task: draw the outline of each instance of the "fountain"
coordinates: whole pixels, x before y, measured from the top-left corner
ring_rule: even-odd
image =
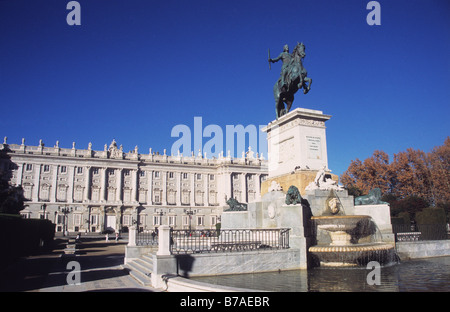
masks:
[[[317,225],[317,229],[327,231],[330,235],[331,243],[327,244],[320,244],[310,247],[309,251],[316,266],[319,261],[321,266],[364,266],[371,261],[376,261],[383,265],[391,263],[394,258],[394,247],[390,244],[381,242],[378,238],[373,243],[372,241],[360,243],[359,239],[371,236],[373,241],[377,234],[377,230],[376,225],[370,216],[362,215],[342,215],[340,216],[319,216],[311,218],[313,223]]]
[[[371,261],[376,261],[383,265],[391,263],[395,256],[394,245],[382,242],[382,236],[374,220],[368,215],[349,215],[345,214],[342,204],[337,195],[336,190],[332,190],[330,197],[327,202],[328,209],[323,212],[321,216],[314,216],[310,218],[317,232],[322,231],[329,233],[330,243],[323,239],[317,245],[309,247],[308,250],[312,258],[313,264],[324,266],[364,266]]]

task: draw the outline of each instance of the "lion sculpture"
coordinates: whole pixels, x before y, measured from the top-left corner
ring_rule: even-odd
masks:
[[[293,185],[291,186],[290,186],[287,192],[285,202],[288,205],[294,204],[293,205],[297,204],[301,204],[302,198],[300,193],[297,187]]]
[[[379,188],[375,188],[371,190],[370,190],[368,195],[360,196],[355,198],[355,205],[369,205],[388,204],[385,202],[381,201],[381,191]]]

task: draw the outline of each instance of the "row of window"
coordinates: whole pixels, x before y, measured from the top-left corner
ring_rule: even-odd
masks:
[[[29,172],[33,170],[33,164],[25,164],[25,171]],[[60,166],[59,171],[62,175],[63,174],[67,173],[67,166]],[[43,165],[43,172],[45,173],[50,172],[50,165]],[[161,172],[156,170],[153,174],[154,178],[161,178]],[[99,168],[95,167],[91,169],[94,176],[99,174]],[[83,174],[83,167],[76,167],[76,174]],[[130,169],[122,169],[124,176],[130,176]],[[175,179],[175,172],[168,172],[168,179]],[[202,173],[194,173],[196,180],[202,180]],[[189,177],[188,173],[182,173],[182,179],[187,180]],[[147,172],[145,171],[140,171],[139,174],[141,177],[145,177]],[[109,175],[115,175],[115,170],[108,170]],[[214,181],[215,176],[211,174],[209,176],[210,181]]]
[[[152,226],[159,226],[165,224],[163,221],[167,220],[167,224],[174,227],[177,226],[180,220],[178,216],[174,215],[164,216],[156,215],[152,215]],[[181,215],[181,224],[183,227],[190,226],[205,226],[205,215],[199,215],[195,216]],[[73,214],[71,224],[74,226],[83,226],[83,218],[82,214]],[[122,226],[131,226],[133,223],[133,217],[130,215],[122,215]],[[90,226],[99,226],[99,221],[100,215],[94,214],[90,216]],[[58,214],[54,217],[56,218],[55,222],[57,225],[61,225],[65,222],[64,218],[65,218],[63,214]],[[218,222],[218,217],[214,215],[209,216],[210,225],[213,226]],[[145,215],[140,215],[140,225],[146,225],[147,220]],[[40,219],[46,219],[49,217],[49,213],[40,213]],[[30,218],[30,213],[24,213],[21,214],[23,218]],[[84,222],[88,222],[85,219]]]
[[[39,200],[44,201],[50,201],[50,186],[46,184],[41,186],[39,194]],[[60,202],[65,202],[68,198],[68,186],[58,188],[56,195],[56,200]],[[77,186],[74,190],[73,197],[74,201],[79,202],[83,201],[84,197],[84,187]],[[159,189],[153,189],[153,203],[158,204],[162,204],[163,191]],[[167,204],[172,205],[176,205],[176,191],[172,190],[167,190]],[[32,200],[32,192],[33,186],[29,184],[25,184],[23,187],[24,191],[24,197],[29,200]],[[204,192],[200,191],[196,191],[194,196],[195,204],[204,205]],[[108,189],[106,196],[106,201],[115,201],[117,197],[117,189]],[[147,203],[147,190],[138,190],[137,194],[139,203]],[[181,191],[181,204],[185,205],[190,203],[190,191]],[[132,189],[124,189],[121,196],[124,202],[130,202],[132,195]],[[100,188],[91,188],[91,200],[96,201],[100,200]],[[212,190],[208,194],[209,204],[214,206],[217,202],[217,193]]]

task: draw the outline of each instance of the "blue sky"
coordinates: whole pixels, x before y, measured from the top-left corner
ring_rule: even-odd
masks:
[[[280,74],[281,63],[275,63],[269,71],[267,60],[267,49],[276,57],[286,42],[292,49],[298,40],[306,45],[304,65],[313,81],[312,90],[306,95],[298,93],[293,106],[321,110],[332,117],[327,123],[327,139],[329,167],[336,175],[344,172],[352,160],[369,158],[375,150],[383,150],[391,155],[410,147],[427,151],[443,143],[450,134],[450,2],[446,0],[381,0],[381,26],[369,26],[366,22],[368,0],[267,1],[177,0],[162,1],[144,0],[81,0],[81,26],[69,26],[66,22],[68,0],[0,0],[0,137],[8,136],[8,143],[20,143],[23,136],[29,145],[37,145],[41,138],[47,146],[53,146],[58,139],[60,146],[70,148],[75,140],[77,148],[86,148],[91,141],[94,149],[101,150],[114,139],[128,151],[138,145],[140,153],[147,153],[150,147],[155,151],[169,150],[177,138],[170,137],[172,128],[180,123],[193,128],[195,116],[202,117],[203,127],[213,123],[225,129],[226,125],[265,125],[276,117],[272,89]]]

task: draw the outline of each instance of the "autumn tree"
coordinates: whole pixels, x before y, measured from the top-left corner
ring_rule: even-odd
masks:
[[[434,198],[436,205],[447,206],[450,204],[450,136],[445,141],[443,146],[435,147],[429,154],[428,161],[428,165],[430,169],[431,174],[431,178],[432,190]]]
[[[351,161],[349,167],[342,175],[340,181],[354,196],[359,191],[364,195],[374,188],[380,188],[385,198],[389,198],[391,208],[398,207],[393,210],[406,210],[402,207],[410,206],[410,213],[421,209],[427,205],[443,207],[446,211],[450,210],[450,137],[448,137],[442,146],[436,147],[428,153],[410,148],[395,154],[390,164],[389,157],[384,151],[376,150],[372,156],[363,161],[358,159]],[[396,204],[395,206],[394,201],[403,201]]]
[[[385,152],[377,150],[370,158],[368,158],[363,162],[358,159],[352,161],[349,167],[341,177],[341,183],[348,188],[355,188],[361,190],[363,194],[368,194],[369,191],[374,188],[380,188],[383,194],[391,192],[393,174],[389,162],[389,157]]]
[[[394,160],[391,166],[394,173],[395,171],[395,179],[393,187],[394,193],[400,198],[404,198],[412,196],[426,199],[429,203],[433,202],[431,176],[430,168],[428,166],[427,155],[422,151],[409,148],[406,152],[401,152],[394,155]]]

